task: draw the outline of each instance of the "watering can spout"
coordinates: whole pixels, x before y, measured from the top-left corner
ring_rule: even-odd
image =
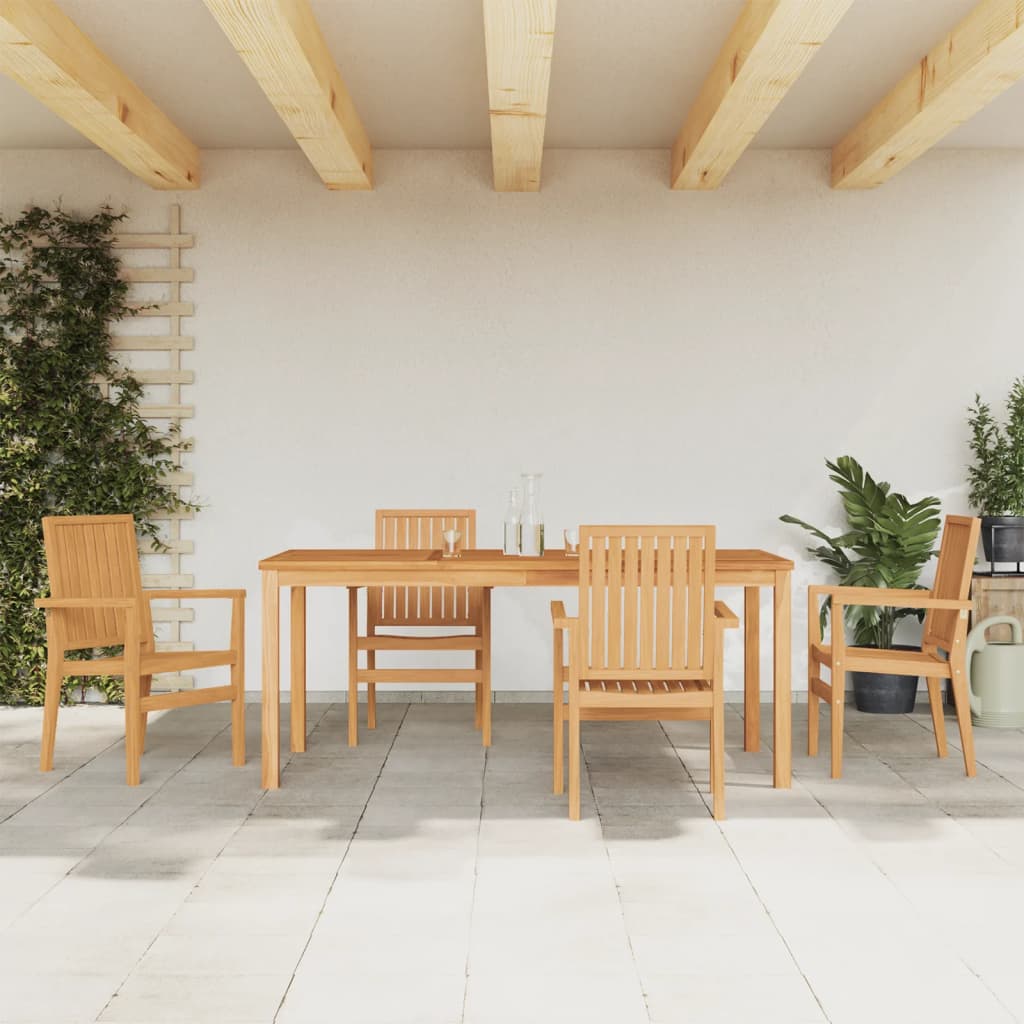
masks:
[[[967,639],[966,656],[968,691],[972,715],[978,724],[1007,724],[1000,720],[1008,717],[1016,721],[1024,711],[1024,629],[1018,619],[1008,616],[992,616],[981,621],[972,629]],[[1011,628],[1012,643],[989,644],[986,631],[997,625],[1007,625]]]

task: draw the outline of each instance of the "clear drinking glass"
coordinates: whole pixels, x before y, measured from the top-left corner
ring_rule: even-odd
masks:
[[[448,529],[442,532],[442,538],[444,542],[444,546],[442,553],[442,557],[460,557],[459,543],[462,535],[460,531],[453,529]]]
[[[563,532],[565,551],[568,556],[578,556],[579,552],[579,532],[577,528],[566,528]]]

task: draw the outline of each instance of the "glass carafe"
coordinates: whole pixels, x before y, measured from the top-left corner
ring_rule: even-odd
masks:
[[[521,544],[522,495],[519,488],[514,488],[509,493],[504,520],[504,528],[503,551],[504,555],[520,555]]]
[[[540,481],[543,474],[522,474],[524,495],[521,522],[521,554],[525,556],[535,556],[542,555],[544,551],[544,527],[540,501]]]

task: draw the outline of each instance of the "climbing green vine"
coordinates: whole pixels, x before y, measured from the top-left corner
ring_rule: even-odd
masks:
[[[40,519],[45,515],[133,513],[141,535],[158,541],[157,513],[190,507],[162,478],[174,468],[173,455],[181,440],[173,433],[158,432],[139,412],[143,386],[112,355],[110,326],[133,314],[112,241],[115,227],[125,217],[106,208],[82,219],[62,210],[31,207],[14,219],[0,218],[0,703],[42,703],[45,678],[45,620],[32,603],[48,589]],[[98,680],[108,699],[120,699],[119,680]],[[65,699],[73,692],[66,682]],[[99,382],[109,383],[106,395]]]

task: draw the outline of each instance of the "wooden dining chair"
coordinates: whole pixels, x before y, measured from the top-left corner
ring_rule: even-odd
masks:
[[[349,651],[348,742],[351,747],[358,744],[358,691],[360,682],[367,685],[367,726],[376,728],[376,684],[381,683],[472,683],[475,688],[474,726],[482,731],[483,746],[491,746],[491,661],[490,588],[445,586],[421,587],[385,586],[367,588],[366,633],[358,634],[357,588],[349,588]],[[476,514],[474,510],[436,510],[388,509],[375,512],[375,548],[390,550],[428,550],[441,552],[444,532],[453,528],[461,533],[460,547],[468,550],[476,546]],[[377,652],[430,652],[473,651],[473,668],[381,668],[377,663]],[[436,635],[400,635],[393,630],[411,628],[472,629],[472,633]],[[358,654],[365,651],[365,667],[360,667]]]
[[[944,678],[952,682],[966,775],[975,776],[975,754],[967,688],[966,639],[970,604],[968,598],[980,527],[980,519],[949,515],[945,520],[934,584],[931,591],[812,585],[808,592],[808,755],[817,756],[819,737],[819,700],[827,701],[831,710],[831,778],[841,778],[845,697],[845,674],[849,671],[868,671],[926,678],[938,757],[948,756],[941,688]],[[843,613],[849,605],[925,609],[921,649],[909,651],[873,649],[846,645]],[[824,644],[820,620],[820,602],[830,598],[831,644]],[[830,680],[827,684],[821,676],[822,667],[829,669]]]
[[[127,784],[138,786],[148,713],[152,711],[224,701],[232,702],[232,753],[235,766],[245,764],[244,693],[244,590],[143,590],[135,526],[132,515],[46,517],[42,522],[51,596],[34,603],[46,611],[47,670],[40,765],[42,771],[52,770],[58,712],[64,677],[121,676],[124,681]],[[150,601],[164,599],[201,599],[220,598],[232,600],[230,647],[224,650],[156,652]],[[152,675],[230,665],[230,685],[151,695]],[[124,646],[122,655],[70,661],[66,652]]]
[[[724,818],[724,726],[723,629],[739,627],[739,619],[724,603],[715,601],[715,528],[711,526],[584,526],[580,528],[579,616],[567,617],[562,601],[551,603],[554,632],[554,793],[563,793],[563,725],[568,721],[569,817],[580,819],[580,722],[586,720],[705,720],[709,722],[711,778],[714,818]],[[563,659],[564,639],[568,638],[568,660]]]

